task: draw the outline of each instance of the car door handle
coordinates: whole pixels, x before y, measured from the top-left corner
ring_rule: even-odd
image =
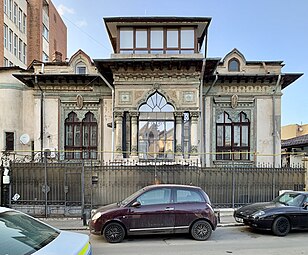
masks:
[[[165,211],[173,211],[175,209],[171,207],[167,207],[166,206]]]

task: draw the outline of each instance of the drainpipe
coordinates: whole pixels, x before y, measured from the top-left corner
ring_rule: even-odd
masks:
[[[273,111],[272,121],[273,123],[273,157],[273,167],[275,167],[276,163],[276,137],[277,129],[275,117],[276,117],[276,107],[275,105],[276,101],[275,99],[278,88],[279,85],[280,87],[281,78],[281,74],[279,74],[278,77],[275,87],[275,88],[272,95]]]
[[[201,118],[199,122],[200,126],[201,140],[201,166],[203,167],[205,166],[204,153],[204,141],[205,143],[204,136],[204,120],[205,122],[204,116],[205,116],[203,108],[203,93],[204,75],[206,62],[206,58],[203,59],[201,74],[200,81],[200,90],[199,88],[200,93],[199,98],[199,102],[201,114]]]
[[[208,95],[210,91],[215,85],[217,82],[218,78],[218,74],[215,74],[215,78],[213,82],[206,92],[204,96],[205,100],[206,100],[206,98]],[[203,139],[205,142],[206,137],[205,126],[204,128],[203,137],[204,135]],[[205,119],[205,111],[204,113],[204,121]]]
[[[112,151],[112,162],[114,159],[114,128],[115,130],[114,121],[114,98],[115,100],[114,93],[114,88],[101,73],[98,73],[98,74],[101,78],[107,85],[111,90],[112,94],[112,145],[111,143]]]
[[[40,96],[40,149],[41,161],[43,161],[43,154],[44,132],[44,93],[41,87],[38,83],[37,75],[35,75],[35,83],[38,87],[39,88],[41,93]]]

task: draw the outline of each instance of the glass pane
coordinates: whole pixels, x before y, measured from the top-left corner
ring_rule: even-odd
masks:
[[[161,29],[153,29],[152,28],[151,33],[150,48],[153,49],[153,48],[162,49],[163,47],[163,30]]]
[[[178,45],[178,31],[177,29],[173,29],[171,30],[167,30],[167,48],[176,48],[180,47]]]
[[[172,202],[171,201],[171,189],[163,188],[162,189],[158,189],[146,192],[136,199],[143,205],[164,204]]]
[[[96,126],[92,126],[91,129],[91,142],[90,146],[97,146],[97,128]]]
[[[194,50],[183,50],[182,48],[181,53],[182,54],[194,54],[195,53]]]
[[[240,126],[234,126],[234,146],[239,146],[237,147],[241,146],[240,139]]]
[[[135,53],[131,50],[121,50],[120,53],[123,54],[132,54]]]
[[[120,33],[120,48],[123,49],[132,49],[133,47],[133,30],[121,30]]]
[[[231,126],[225,126],[225,146],[231,146]]]
[[[216,123],[224,123],[224,113],[222,113],[217,116],[217,120]]]
[[[229,63],[229,71],[239,71],[239,65],[238,61],[235,60],[231,60]]]
[[[136,30],[136,48],[147,48],[147,30]]]
[[[163,54],[163,50],[151,50],[150,53],[153,54]]]
[[[75,128],[74,134],[75,134],[74,142],[74,146],[80,146],[81,144],[81,134],[80,125],[75,125],[74,129]]]
[[[178,50],[168,50],[167,49],[166,54],[178,54],[181,52]]]
[[[181,48],[194,48],[194,30],[190,29],[182,29],[181,32]]]
[[[135,50],[135,52],[133,53],[138,54],[148,54],[148,51],[144,50]]]
[[[83,131],[83,146],[89,146],[89,126],[84,126]]]
[[[223,146],[223,126],[217,126],[217,146]]]
[[[249,142],[249,137],[248,126],[242,126],[242,146],[248,146]]]

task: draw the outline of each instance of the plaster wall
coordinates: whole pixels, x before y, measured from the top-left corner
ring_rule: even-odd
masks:
[[[112,154],[111,152],[113,151],[112,144],[112,137],[113,133],[112,132],[112,128],[107,126],[108,123],[112,123],[112,113],[113,115],[112,108],[112,99],[104,99],[103,101],[102,114],[103,118],[102,119],[102,124],[101,122],[103,136],[102,139],[102,145],[103,143],[102,150],[102,158],[106,161],[108,161],[112,159]]]
[[[280,165],[280,139],[279,135],[280,131],[280,99],[276,99],[276,115],[275,119],[276,131],[273,135],[274,128],[273,127],[273,101],[271,97],[261,98],[256,99],[256,114],[257,118],[256,122],[256,139],[255,143],[257,155],[256,156],[256,163],[262,163],[274,165],[274,162],[276,166]],[[273,144],[274,140],[274,135],[276,140],[275,149]]]

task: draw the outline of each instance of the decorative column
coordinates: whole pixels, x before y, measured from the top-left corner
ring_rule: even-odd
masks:
[[[191,149],[190,154],[191,152],[191,157],[195,157],[199,158],[200,155],[198,155],[198,123],[200,115],[200,112],[192,112],[190,113],[191,115]]]
[[[182,128],[183,112],[175,112],[174,114],[176,122],[176,135],[175,140],[176,144],[175,159],[176,163],[179,163],[180,160],[183,159],[182,141]]]
[[[139,113],[137,112],[130,112],[131,122],[131,156],[129,157],[136,159],[138,158],[137,147],[138,149],[138,131],[137,126],[138,128],[137,122]]]
[[[115,129],[115,157],[113,158],[118,159],[122,159],[123,157],[123,150],[122,146],[123,142],[123,129],[122,131],[123,119],[124,113],[122,112],[114,112],[115,124],[116,128]]]

